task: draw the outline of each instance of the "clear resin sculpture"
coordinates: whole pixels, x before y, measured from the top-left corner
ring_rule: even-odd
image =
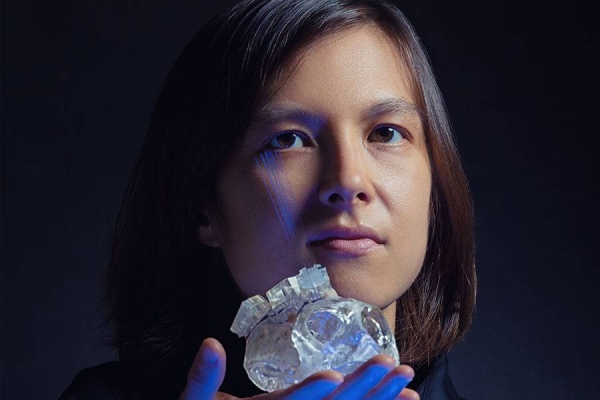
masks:
[[[268,300],[259,295],[251,297],[242,303],[231,327],[232,332],[247,338],[244,366],[252,382],[261,389],[269,392],[290,386],[321,370],[337,370],[346,376],[367,360],[379,354],[390,354],[399,364],[399,357],[393,334],[379,308],[357,300],[339,297],[331,285],[325,268],[319,264],[309,268],[303,268],[298,275],[285,279],[267,292]]]

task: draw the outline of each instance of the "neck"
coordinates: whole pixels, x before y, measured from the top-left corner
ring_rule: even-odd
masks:
[[[383,315],[387,322],[392,332],[395,333],[396,325],[396,302],[394,301],[388,306],[383,309],[382,310]]]

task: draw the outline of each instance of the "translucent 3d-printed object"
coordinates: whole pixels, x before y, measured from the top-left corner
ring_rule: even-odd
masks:
[[[231,327],[231,331],[246,338],[246,349],[244,366],[252,382],[261,389],[269,392],[290,386],[321,370],[337,370],[346,376],[367,360],[379,354],[390,354],[399,365],[399,357],[393,334],[379,308],[357,300],[339,297],[331,285],[325,268],[317,264],[310,268],[303,268],[298,275],[285,279],[267,292],[268,301],[259,295],[253,296],[242,303]]]

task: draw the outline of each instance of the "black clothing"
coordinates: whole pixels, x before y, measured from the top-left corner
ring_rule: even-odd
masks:
[[[415,374],[415,378],[408,387],[418,392],[420,396],[421,400],[465,400],[458,396],[450,377],[448,370],[448,360],[446,355],[435,360],[431,365],[427,365],[416,369]]]
[[[186,374],[175,382],[172,378],[151,377],[147,378],[134,377],[129,373],[123,362],[116,361],[85,369],[77,374],[72,383],[61,396],[59,400],[154,400],[177,399],[185,383]],[[439,358],[429,365],[417,369],[415,380],[408,386],[417,390],[423,400],[462,400],[457,394],[448,373],[448,365],[447,356]],[[170,391],[164,388],[177,388]]]

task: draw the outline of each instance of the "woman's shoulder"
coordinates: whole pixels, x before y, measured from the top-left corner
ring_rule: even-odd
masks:
[[[136,392],[122,363],[118,361],[112,361],[96,366],[84,369],[77,374],[70,385],[61,396],[58,400],[140,400],[141,398]]]

